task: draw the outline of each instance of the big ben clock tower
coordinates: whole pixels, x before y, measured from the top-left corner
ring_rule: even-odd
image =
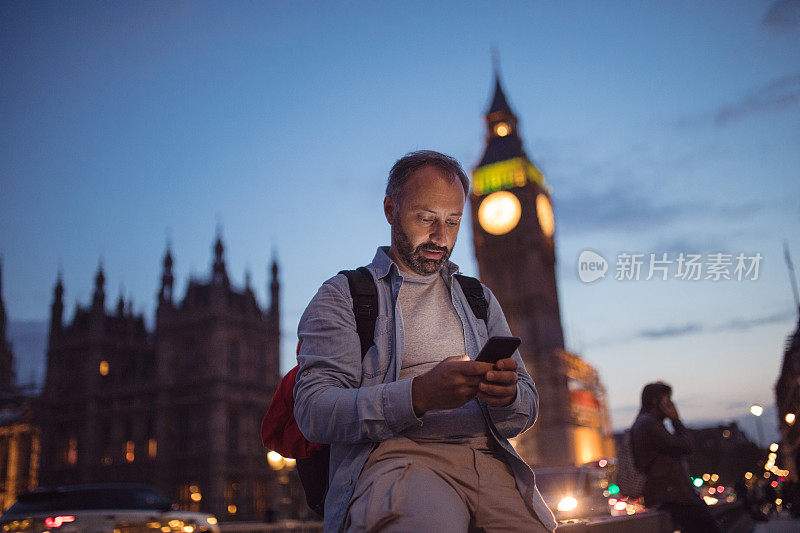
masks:
[[[470,198],[475,252],[481,280],[494,292],[503,308],[512,332],[523,340],[520,351],[527,368],[536,383],[540,398],[539,418],[534,428],[516,439],[515,446],[522,457],[531,465],[560,465],[579,464],[613,454],[603,388],[594,369],[579,357],[565,351],[555,273],[555,221],[549,188],[541,171],[526,154],[520,134],[518,120],[509,105],[502,88],[499,77],[496,72],[494,94],[485,119],[487,132],[485,153],[473,173],[473,188]]]

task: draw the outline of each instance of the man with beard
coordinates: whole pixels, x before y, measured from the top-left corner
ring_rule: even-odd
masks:
[[[555,529],[556,524],[537,489],[531,471],[507,440],[530,428],[537,415],[538,395],[518,352],[492,365],[473,360],[489,337],[511,335],[500,305],[487,287],[482,287],[488,310],[486,320],[476,317],[460,284],[454,277],[459,268],[448,260],[456,241],[470,182],[458,161],[434,151],[413,152],[397,161],[390,172],[383,209],[391,230],[391,247],[380,247],[368,268],[378,292],[378,310],[373,345],[363,358],[348,283],[342,273],[324,283],[305,311],[297,328],[301,343],[295,395],[295,417],[304,436],[312,442],[331,443],[329,487],[324,514],[326,531],[434,531],[438,533],[474,531],[542,531]]]

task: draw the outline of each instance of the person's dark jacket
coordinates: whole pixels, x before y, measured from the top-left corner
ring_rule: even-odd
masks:
[[[631,430],[633,455],[637,468],[647,476],[643,495],[646,507],[655,507],[667,502],[687,504],[703,504],[691,483],[682,458],[689,455],[693,452],[693,443],[688,431],[679,420],[673,423],[675,433],[668,432],[662,420],[647,412],[640,412]]]

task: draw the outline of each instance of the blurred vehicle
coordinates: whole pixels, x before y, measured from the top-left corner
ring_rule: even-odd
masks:
[[[611,514],[613,507],[609,502],[608,491],[610,480],[610,469],[593,466],[586,465],[575,467],[554,467],[538,468],[534,470],[537,487],[548,505],[556,516],[557,520],[562,521],[600,517],[607,517]]]
[[[209,514],[176,510],[174,504],[152,487],[143,484],[125,483],[106,483],[48,488],[40,488],[32,492],[21,494],[16,502],[0,518],[0,529],[2,533],[25,532],[93,533],[98,532],[133,533],[179,532],[188,533],[202,532],[219,533],[216,517]]]

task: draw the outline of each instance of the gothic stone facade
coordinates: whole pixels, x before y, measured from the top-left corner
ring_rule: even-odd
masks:
[[[227,275],[222,239],[216,238],[212,271],[208,280],[191,279],[182,301],[173,298],[173,259],[169,250],[165,253],[154,331],[147,331],[142,315],[134,315],[121,296],[113,312],[106,311],[102,266],[97,271],[93,301],[90,307],[78,307],[70,323],[63,323],[63,286],[60,276],[54,292],[47,357],[47,374],[37,416],[42,432],[40,485],[46,486],[105,481],[138,481],[152,484],[185,508],[212,512],[222,519],[261,520],[288,514],[286,507],[292,488],[284,474],[280,476],[269,468],[259,435],[260,422],[279,381],[279,289],[277,263],[272,263],[271,306],[261,309],[247,280],[244,290],[233,287]]]

